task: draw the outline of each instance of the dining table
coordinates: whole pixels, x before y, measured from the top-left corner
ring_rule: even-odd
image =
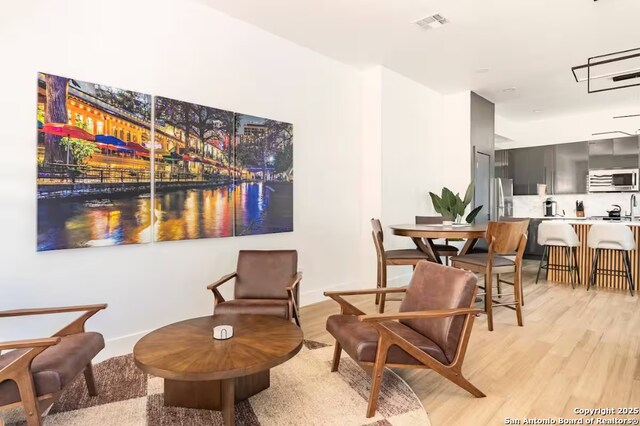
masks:
[[[442,263],[440,255],[437,250],[433,241],[436,239],[465,239],[466,241],[458,255],[462,255],[466,254],[473,249],[478,240],[485,237],[487,226],[486,224],[454,224],[450,225],[440,224],[402,224],[389,226],[393,234],[399,236],[410,237],[418,248],[428,256],[433,262]]]

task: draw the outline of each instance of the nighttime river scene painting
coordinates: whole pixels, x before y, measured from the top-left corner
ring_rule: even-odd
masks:
[[[293,231],[293,207],[292,126],[286,123],[238,114],[228,111],[163,97],[155,97],[155,172],[154,241],[170,241],[201,238],[212,238]]]
[[[37,136],[37,197],[37,251],[87,247],[93,247],[150,242],[152,237],[150,187],[151,176],[150,139],[151,96],[140,93],[54,75],[38,73]]]

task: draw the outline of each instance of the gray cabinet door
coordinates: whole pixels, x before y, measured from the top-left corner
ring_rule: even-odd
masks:
[[[589,142],[577,142],[571,143],[555,145],[555,160],[554,177],[553,194],[582,194],[587,193],[587,182],[589,163]]]
[[[509,178],[513,179],[513,183],[514,195],[534,195],[538,193],[538,184],[547,184],[547,193],[552,193],[554,162],[553,146],[541,146],[535,147],[520,148],[509,150],[508,161]]]

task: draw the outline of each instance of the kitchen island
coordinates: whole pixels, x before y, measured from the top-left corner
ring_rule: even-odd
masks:
[[[629,253],[631,264],[631,271],[635,287],[638,288],[639,273],[638,272],[640,244],[640,220],[605,221],[601,220],[579,219],[565,219],[556,218],[552,220],[562,220],[571,224],[576,231],[580,241],[577,253],[580,276],[580,284],[585,287],[588,283],[595,251],[587,247],[589,229],[595,223],[618,223],[629,226],[633,232],[636,245],[636,250]],[[628,291],[629,287],[627,280],[624,275],[625,271],[623,260],[619,252],[611,250],[602,250],[600,256],[599,269],[609,269],[620,272],[620,276],[613,276],[602,274],[597,274],[596,287]],[[564,248],[558,247],[552,247],[549,254],[549,260],[551,264],[567,265],[567,261]],[[571,284],[569,273],[565,271],[548,270],[547,280]]]

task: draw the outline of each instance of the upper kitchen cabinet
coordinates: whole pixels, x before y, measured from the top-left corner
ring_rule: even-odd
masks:
[[[507,177],[513,179],[513,187],[514,195],[534,195],[538,193],[538,184],[547,184],[547,192],[552,193],[554,162],[553,146],[541,146],[539,147],[529,147],[509,150],[507,156],[508,163],[507,170]]]
[[[637,136],[593,141],[588,142],[589,169],[595,169],[635,168],[638,168],[639,160],[639,140]]]
[[[554,149],[555,153],[555,162],[553,188],[553,194],[582,194],[587,192],[587,181],[589,165],[589,144],[586,142],[571,143],[555,145]]]

